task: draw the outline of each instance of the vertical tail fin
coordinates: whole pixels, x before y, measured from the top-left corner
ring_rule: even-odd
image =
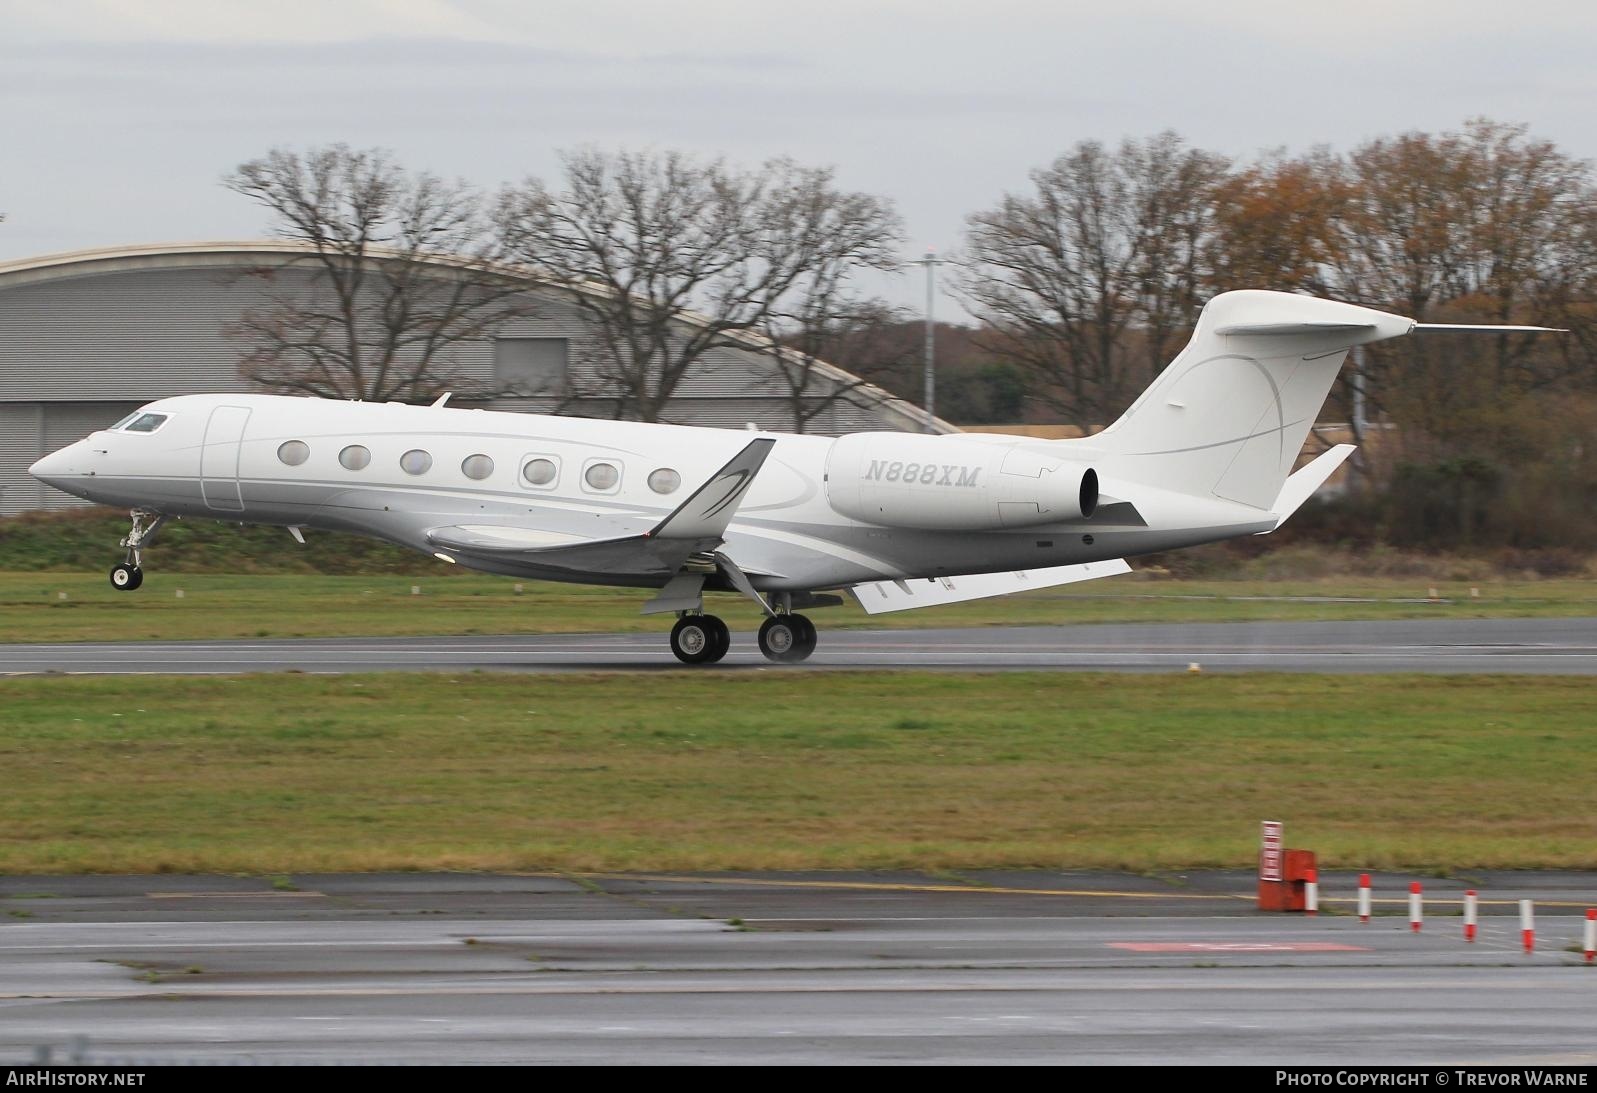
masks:
[[[1266,510],[1275,502],[1351,346],[1409,334],[1415,321],[1354,305],[1277,292],[1235,291],[1217,296],[1204,308],[1189,344],[1117,422],[1090,440],[1091,446],[1115,458],[1115,476],[1201,496],[1214,496]]]

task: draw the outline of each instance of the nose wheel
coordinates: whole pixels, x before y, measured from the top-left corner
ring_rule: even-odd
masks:
[[[143,580],[142,570],[139,566],[126,564],[119,564],[110,571],[110,582],[113,587],[121,591],[131,591],[139,588]]]
[[[759,631],[758,642],[761,652],[768,660],[781,663],[795,663],[807,659],[813,652],[817,643],[817,631],[813,624],[806,616],[799,614],[779,614],[766,619]]]
[[[111,585],[119,591],[132,591],[138,589],[143,581],[142,564],[142,548],[147,546],[168,519],[166,515],[137,509],[130,512],[132,526],[128,535],[119,544],[126,549],[125,561],[111,569],[109,577]],[[153,517],[153,522],[145,523]]]
[[[674,626],[670,636],[671,650],[678,660],[688,664],[701,664],[718,662],[725,656],[730,646],[730,631],[726,624],[715,615],[683,615]]]

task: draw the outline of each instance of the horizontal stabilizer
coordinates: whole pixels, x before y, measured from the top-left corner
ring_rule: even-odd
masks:
[[[1271,508],[1272,515],[1277,518],[1274,530],[1279,528],[1309,497],[1313,495],[1353,452],[1357,446],[1349,444],[1339,444],[1331,448],[1309,463],[1289,476],[1283,484],[1280,493]]]
[[[1372,331],[1377,327],[1372,323],[1331,322],[1327,321],[1293,321],[1285,322],[1242,323],[1218,327],[1214,333],[1227,336],[1266,335],[1280,336],[1321,334],[1343,332]]]
[[[850,591],[868,613],[877,614],[1005,595],[1032,589],[1049,587],[1127,573],[1132,568],[1122,559],[1015,572],[963,575],[941,578],[874,582],[851,586]]]

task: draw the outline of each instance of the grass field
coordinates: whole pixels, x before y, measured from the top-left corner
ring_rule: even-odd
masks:
[[[0,680],[0,789],[7,815],[0,832],[0,868],[6,872],[279,871],[406,869],[666,869],[1068,866],[1151,870],[1249,864],[1260,818],[1285,820],[1290,844],[1318,850],[1323,865],[1467,870],[1472,867],[1597,867],[1596,748],[1597,697],[1590,680],[1570,678],[865,674],[708,673],[687,675],[523,676],[510,675],[190,678],[16,678]]]
[[[414,577],[384,574],[362,576],[167,574],[156,570],[137,593],[116,592],[99,573],[0,573],[0,641],[83,641],[321,636],[661,631],[668,629],[668,620],[638,615],[647,591],[524,582],[474,575]],[[856,627],[910,628],[1063,623],[1576,616],[1597,614],[1597,581],[1575,579],[1457,582],[1408,578],[1217,581],[1155,580],[1130,576],[941,608],[870,617],[853,603],[812,613],[821,629]],[[738,596],[709,596],[707,604],[741,631],[758,627],[757,609]],[[1445,602],[1426,602],[1431,586]]]

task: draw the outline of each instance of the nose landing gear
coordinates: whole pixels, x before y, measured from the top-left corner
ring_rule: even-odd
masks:
[[[126,549],[125,561],[111,569],[109,577],[112,586],[121,591],[133,591],[140,587],[143,581],[142,562],[142,549],[147,546],[167,520],[167,515],[134,508],[130,513],[132,525],[130,532],[119,544]],[[153,521],[146,526],[145,522],[153,517]]]

